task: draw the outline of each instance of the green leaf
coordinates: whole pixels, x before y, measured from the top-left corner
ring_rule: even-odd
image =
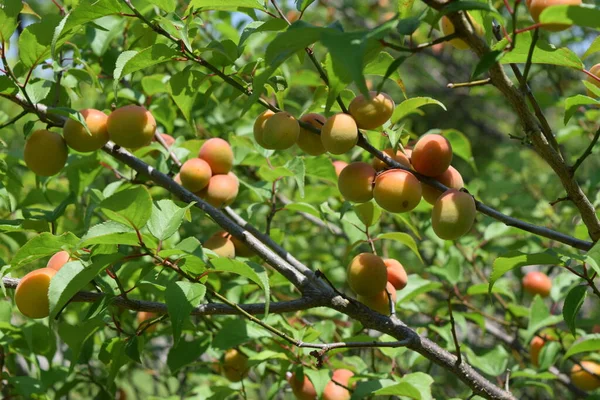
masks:
[[[462,0],[458,2],[453,2],[446,5],[442,8],[436,16],[432,23],[432,26],[437,24],[442,17],[443,16],[453,12],[460,11],[476,10],[494,13],[496,18],[503,18],[499,11],[490,4],[474,1],[468,1]]]
[[[583,55],[581,59],[585,59],[591,55],[595,53],[600,52],[600,36],[597,36],[590,45],[590,46]]]
[[[189,4],[188,9],[192,8],[196,10],[235,10],[241,8],[246,8],[259,9],[264,10],[263,3],[259,0],[192,0]]]
[[[109,221],[92,226],[81,240],[79,247],[87,247],[87,246],[100,244],[105,245],[119,245],[139,246],[139,239],[134,229],[121,223],[114,221]],[[146,241],[146,235],[143,235],[144,241]]]
[[[576,336],[576,322],[578,313],[582,306],[586,297],[587,293],[588,285],[580,285],[572,288],[566,296],[563,308],[563,317],[565,322],[571,331],[574,336]]]
[[[425,400],[432,400],[431,386],[434,381],[430,375],[422,372],[417,372],[405,375],[400,380],[398,384],[390,386],[380,389],[372,394],[379,395],[404,396],[416,399]]]
[[[179,53],[176,49],[172,48],[165,44],[157,43],[136,53],[136,54],[131,57],[127,56],[127,61],[123,63],[118,75],[117,74],[117,69],[115,69],[115,79],[119,80],[122,77],[145,68],[168,61],[179,54]]]
[[[600,274],[600,242],[596,242],[593,247],[589,250],[585,256],[585,261],[589,266],[593,268],[596,273]]]
[[[373,392],[374,395],[385,396],[383,395],[396,396],[401,396],[407,398],[419,400],[423,398],[422,397],[418,389],[408,382],[402,382],[397,384],[386,387]]]
[[[164,11],[168,13],[172,13],[176,10],[177,2],[176,0],[149,0],[150,3],[155,5]]]
[[[493,50],[495,51],[490,51],[483,55],[475,67],[471,76],[472,80],[477,78],[482,74],[488,71],[491,67],[502,59],[506,53],[500,50]]]
[[[19,38],[19,56],[22,63],[25,68],[31,68],[43,61],[50,53],[50,49],[55,29],[59,25],[61,18],[57,15],[45,15],[41,22],[35,23],[28,26],[24,29]]]
[[[172,324],[174,343],[176,347],[180,340],[184,322],[190,318],[191,311],[200,304],[206,292],[206,287],[199,283],[193,283],[185,281],[176,281],[168,284],[165,290],[165,299],[167,308]]]
[[[600,101],[594,99],[590,97],[583,95],[577,95],[569,97],[565,100],[565,107],[564,124],[566,125],[573,115],[578,111],[581,106],[588,105],[594,105],[596,106],[600,104]]]
[[[3,41],[8,42],[16,28],[18,23],[18,16],[21,11],[24,3],[20,0],[5,0],[2,7],[0,7],[0,37]]]
[[[304,198],[304,194],[305,180],[306,171],[303,157],[295,157],[285,163],[284,167],[288,169],[293,174],[292,176],[297,185],[299,193],[301,198]]]
[[[563,320],[562,316],[552,315],[543,300],[538,294],[534,298],[529,311],[529,323],[524,340],[527,344],[538,330],[548,326],[554,325],[561,322]]]
[[[438,289],[443,286],[440,282],[432,281],[422,278],[417,275],[409,275],[408,279],[408,283],[406,287],[400,291],[397,292],[397,304],[400,305],[409,301],[421,294],[433,291]]]
[[[366,227],[370,227],[374,225],[378,222],[382,213],[382,209],[372,200],[365,203],[358,204],[354,204],[353,208],[356,214],[359,219]]]
[[[557,256],[547,253],[526,254],[519,251],[511,251],[499,257],[494,261],[492,273],[490,277],[489,290],[491,293],[493,286],[497,280],[507,272],[515,268],[531,265],[560,265],[561,261]]]
[[[393,124],[397,123],[399,120],[410,114],[415,112],[420,108],[426,105],[434,104],[439,106],[446,111],[446,107],[440,102],[432,98],[426,97],[416,97],[409,99],[405,100],[396,107],[392,115],[391,120]]]
[[[324,368],[319,370],[314,370],[305,368],[303,372],[309,379],[312,382],[316,392],[317,392],[317,398],[320,398],[328,382],[331,380],[328,369]]]
[[[571,346],[563,357],[563,361],[574,355],[582,353],[588,353],[595,352],[600,350],[600,334],[591,334],[582,337],[580,341],[576,343]]]
[[[308,203],[297,202],[293,202],[286,205],[285,205],[284,209],[292,211],[303,212],[314,216],[318,218],[322,217],[321,216],[320,212],[312,205]]]
[[[152,212],[152,200],[149,192],[147,188],[143,186],[137,186],[116,193],[105,199],[98,205],[109,218],[113,220],[130,226],[139,231],[145,226],[146,222],[150,219]]]
[[[337,184],[337,176],[331,160],[327,155],[323,155],[316,157],[312,157],[305,159],[306,175],[324,180],[333,183]]]
[[[83,289],[103,270],[108,266],[123,257],[119,254],[111,254],[109,255],[101,255],[93,258],[91,265],[85,265],[80,261],[72,261],[67,263],[61,268],[51,280],[48,294],[50,307],[50,318],[54,319],[61,310],[70,300],[76,293]]]
[[[148,230],[159,240],[164,240],[175,234],[186,216],[186,214],[188,222],[190,219],[188,210],[196,203],[191,203],[183,208],[178,207],[173,201],[167,199],[163,199],[152,205],[152,214],[148,223]]]
[[[177,346],[173,346],[169,351],[167,358],[167,365],[172,375],[177,373],[181,368],[197,361],[208,349],[211,341],[205,337],[200,339],[189,341],[180,341]]]
[[[100,319],[92,319],[87,321],[82,322],[72,325],[66,322],[61,322],[58,327],[58,333],[61,339],[69,348],[71,352],[69,373],[72,373],[79,359],[84,343],[97,332],[100,328],[104,326],[104,322]]]
[[[238,47],[241,48],[245,42],[249,37],[255,33],[266,32],[280,31],[284,30],[288,26],[286,22],[282,19],[277,18],[273,18],[266,21],[254,21],[245,26],[240,37]]]
[[[387,239],[396,241],[405,245],[410,248],[413,252],[419,259],[422,263],[423,261],[421,256],[416,243],[413,237],[406,233],[400,232],[390,232],[388,233],[384,233],[377,236],[377,239]]]
[[[75,249],[79,241],[79,240],[76,236],[69,232],[59,236],[52,235],[51,233],[45,232],[32,238],[19,249],[11,260],[11,265],[13,269],[15,269],[44,257],[50,256],[59,251],[64,250],[71,250]]]
[[[466,346],[461,347],[466,351],[468,360],[472,366],[479,369],[486,374],[490,376],[499,376],[505,373],[508,362],[509,355],[502,345],[497,345],[494,349],[480,356],[476,355],[470,347]]]
[[[200,87],[206,76],[200,72],[186,68],[185,70],[174,74],[170,80],[168,85],[169,91],[173,100],[183,115],[189,123],[193,122],[191,114],[194,103],[198,94],[198,88]]]
[[[475,172],[477,172],[477,168],[475,162],[472,152],[472,147],[470,141],[466,135],[459,131],[454,129],[443,130],[442,135],[447,138],[451,145],[453,154],[461,158],[468,163]]]
[[[570,25],[576,25],[581,27],[600,28],[600,8],[587,4],[583,4],[579,6],[558,5],[545,8],[540,15],[539,20],[540,23],[562,23]]]

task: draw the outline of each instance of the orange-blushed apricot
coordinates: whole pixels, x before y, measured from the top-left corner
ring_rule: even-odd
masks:
[[[179,173],[180,179],[184,187],[190,191],[195,192],[201,191],[203,189],[208,185],[212,175],[212,171],[209,164],[201,158],[193,158],[186,161],[182,166]]]
[[[351,394],[344,386],[348,387],[350,378],[355,374],[351,371],[346,369],[338,369],[333,372],[331,381],[329,381],[325,387],[322,398],[324,400],[350,400]]]
[[[347,280],[350,287],[356,294],[364,296],[375,296],[385,289],[387,282],[387,271],[386,266],[381,257],[370,253],[361,253],[353,258],[347,269]]]
[[[133,105],[128,105],[112,111],[107,120],[107,128],[110,139],[116,144],[123,147],[133,149],[142,147],[150,144],[154,137],[157,125],[154,117],[147,109],[141,106]]]
[[[447,16],[443,16],[440,21],[441,29],[442,33],[446,36],[455,33],[455,28],[453,24]],[[461,50],[468,49],[469,45],[462,39],[456,38],[447,42],[455,48]],[[472,22],[475,33],[481,36],[484,32],[483,27],[472,18],[468,12],[467,14],[471,22]]]
[[[373,196],[378,205],[389,212],[395,213],[408,212],[415,208],[420,203],[422,192],[421,183],[414,175],[407,171],[397,169],[386,171],[376,177],[374,188]]]
[[[304,128],[300,127],[300,131],[297,143],[301,150],[310,155],[315,156],[326,153],[326,150],[322,143],[320,135]],[[309,124],[320,130],[324,125],[326,121],[325,117],[319,114],[314,113],[310,113],[302,116],[299,120]]]
[[[349,105],[348,110],[356,122],[357,126],[362,129],[375,129],[381,126],[390,119],[393,113],[395,106],[394,102],[389,95],[382,93],[378,93],[375,91],[370,91],[368,98],[361,94],[354,98]]]
[[[372,296],[363,296],[359,295],[358,300],[370,308],[384,315],[390,315],[390,309],[388,293],[388,290],[391,296],[393,302],[395,303],[397,297],[396,290],[392,284],[388,282],[385,289]]]
[[[226,174],[230,172],[233,166],[233,161],[234,157],[232,149],[228,142],[220,138],[212,138],[204,142],[200,149],[198,157],[206,161],[209,165],[213,174]]]
[[[321,130],[321,140],[324,147],[330,153],[338,155],[346,153],[354,147],[358,141],[358,127],[354,119],[350,115],[343,113],[339,113],[330,117],[326,120],[325,124]]]
[[[420,173],[427,176],[434,177],[438,176],[445,172],[449,167],[453,157],[452,147],[447,139],[441,135],[437,134],[426,134],[419,139],[413,149],[411,155],[411,162],[415,170]]]
[[[600,63],[591,67],[589,70],[590,73],[599,78],[600,78]],[[600,81],[590,76],[587,76],[587,81],[592,84],[599,88],[600,88]],[[588,96],[593,97],[597,97],[591,90],[587,89],[586,89]]]
[[[539,23],[539,19],[542,12],[546,9],[553,6],[562,5],[573,5],[577,6],[582,4],[582,0],[532,0],[528,2],[528,7],[531,15],[533,19],[536,23]],[[540,28],[553,32],[562,31],[571,27],[567,24],[556,24],[543,24]]]
[[[411,164],[409,158],[409,157],[406,153],[399,149],[394,153],[393,148],[386,148],[383,152],[395,161],[399,163],[408,168],[411,168]],[[381,171],[385,169],[389,168],[388,165],[378,158],[373,158],[372,164],[376,171]]]
[[[440,238],[446,240],[455,240],[469,232],[474,222],[476,214],[476,208],[474,200],[470,194],[453,189],[450,189],[440,196],[435,203],[432,212],[432,227],[436,235]]]
[[[294,395],[297,400],[315,400],[317,397],[317,393],[312,383],[306,375],[304,375],[303,380],[298,379],[299,377],[294,373],[288,378],[288,382],[292,389]]]
[[[157,318],[158,314],[154,313],[155,312],[143,311],[139,311],[137,314],[136,318],[137,320],[138,326],[142,326],[142,325],[145,321],[150,320]],[[154,324],[145,329],[145,332],[151,333],[156,331],[157,327],[158,324]]]
[[[202,246],[211,250],[221,257],[230,258],[235,258],[235,246],[230,236],[227,232],[223,231],[219,231],[212,235]]]
[[[581,366],[576,364],[572,368],[570,376],[573,384],[580,389],[586,391],[591,391],[596,389],[600,387],[600,379],[596,376],[600,375],[600,364],[592,361],[582,361],[580,364],[586,369],[582,369]]]
[[[552,286],[552,282],[550,278],[544,273],[539,271],[529,271],[523,278],[522,282],[524,290],[532,295],[538,294],[542,297],[546,297],[549,296]]]
[[[389,258],[383,260],[387,268],[387,278],[389,283],[393,285],[396,290],[400,290],[406,287],[408,278],[406,272],[404,268],[400,262],[394,259]]]
[[[462,177],[458,170],[451,166],[449,166],[447,170],[440,175],[433,178],[435,179],[449,188],[459,190],[464,186],[464,182]],[[424,183],[422,183],[423,192],[422,194],[424,199],[429,203],[433,205],[438,198],[442,195],[442,191],[435,188],[434,187]]]
[[[290,114],[286,112],[278,112],[266,120],[262,133],[262,140],[267,149],[280,150],[284,150],[290,148],[297,142],[300,131],[300,128],[297,120]]]
[[[108,117],[104,112],[94,109],[86,109],[79,111],[88,127],[89,133],[82,124],[72,119],[67,119],[63,128],[63,136],[68,146],[77,151],[82,152],[90,152],[98,150],[108,142],[109,136],[107,129],[107,123]]]
[[[272,117],[276,113],[270,110],[266,110],[257,117],[253,126],[253,134],[256,142],[263,148],[267,148],[267,144],[263,141],[263,133],[265,125],[268,119]]]
[[[65,141],[61,135],[55,132],[43,130],[37,130],[30,134],[26,141],[24,149],[24,159],[27,167],[37,175],[42,176],[50,176],[55,175],[60,172],[66,163],[68,155],[68,149]]]
[[[339,178],[339,176],[341,172],[348,164],[347,162],[340,160],[336,160],[331,164],[333,164],[336,174]]]
[[[64,265],[70,261],[70,256],[68,252],[66,251],[60,251],[56,253],[49,259],[49,260],[46,266],[48,268],[54,269],[54,270],[58,271]]]
[[[48,292],[51,280],[58,271],[50,268],[41,268],[30,272],[23,277],[19,282],[15,291],[15,302],[20,312],[27,317],[37,319],[49,316],[49,305]]]
[[[213,175],[210,179],[208,184],[205,189],[197,193],[198,196],[214,207],[219,208],[228,206],[234,202],[237,196],[239,189],[239,182],[237,178],[234,174],[230,173],[226,175]]]
[[[229,381],[234,382],[239,382],[247,375],[248,371],[248,357],[236,349],[231,349],[226,351],[224,356],[223,363],[223,371],[224,375]]]
[[[376,173],[375,169],[369,164],[362,162],[353,162],[344,168],[341,172],[338,178],[338,187],[341,193],[346,200],[358,203],[363,203],[373,199],[373,183],[375,179]]]

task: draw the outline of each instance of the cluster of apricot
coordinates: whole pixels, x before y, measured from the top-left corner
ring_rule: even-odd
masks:
[[[220,138],[212,138],[204,142],[199,151],[198,157],[187,160],[182,166],[179,173],[175,177],[175,181],[216,208],[229,206],[234,201],[237,196],[239,188],[239,179],[231,172],[234,157],[233,152],[228,142]]]
[[[60,172],[66,163],[68,155],[68,147],[80,152],[92,152],[100,149],[110,140],[122,147],[133,149],[148,145],[153,140],[156,129],[156,122],[151,113],[142,106],[128,105],[115,110],[109,115],[95,109],[85,109],[80,111],[87,127],[75,120],[68,119],[63,128],[63,136],[55,132],[43,129],[34,131],[27,139],[24,150],[24,160],[29,169],[39,176],[51,176]]]
[[[234,237],[226,231],[218,231],[209,238],[202,246],[211,250],[221,257],[229,258],[242,257],[252,257],[254,253],[246,244]]]
[[[361,253],[353,258],[347,269],[347,281],[350,287],[358,296],[358,300],[372,309],[384,315],[390,315],[390,298],[395,304],[396,298],[396,291],[404,288],[407,284],[407,275],[401,263],[394,259],[384,259],[374,254],[368,253]]]
[[[451,165],[452,157],[452,149],[448,140],[439,134],[426,134],[420,138],[412,149],[401,150],[385,149],[385,153],[397,162],[421,174],[435,179],[449,188],[445,193],[427,184],[422,184],[411,172],[400,169],[384,170],[387,165],[378,159],[374,159],[372,165],[362,162],[354,162],[344,167],[339,174],[338,185],[340,192],[347,200],[357,203],[363,203],[373,199],[384,210],[395,213],[409,212],[417,207],[422,197],[433,206],[432,217],[433,231],[442,239],[455,240],[467,233],[472,227],[476,214],[475,202],[470,194],[460,191],[464,183],[461,174]]]
[[[347,389],[349,386],[349,380],[355,374],[351,371],[346,369],[338,369],[333,371],[332,377],[325,387],[321,399],[324,400],[348,400],[351,398],[351,394]],[[295,373],[290,374],[289,374],[287,379],[292,389],[293,394],[297,400],[314,400],[318,398],[317,393],[314,386],[305,374],[302,381]]]
[[[395,106],[394,102],[388,94],[371,91],[368,98],[363,95],[356,96],[349,105],[348,110],[349,114],[339,113],[327,118],[319,114],[312,113],[301,116],[300,121],[315,128],[320,134],[300,126],[297,120],[290,114],[286,112],[275,112],[268,110],[259,115],[254,124],[254,138],[259,145],[267,149],[278,150],[288,149],[297,143],[300,148],[309,155],[319,155],[327,152],[338,155],[346,153],[358,143],[359,134],[358,129],[375,129],[383,125],[392,116]]]

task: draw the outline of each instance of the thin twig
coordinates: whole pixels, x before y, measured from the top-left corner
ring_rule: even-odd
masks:
[[[574,175],[577,170],[589,155],[591,155],[593,149],[597,142],[600,137],[600,128],[599,128],[594,135],[593,139],[592,140],[584,152],[577,160],[573,166],[571,168],[571,174]]]
[[[461,364],[462,360],[462,358],[459,341],[458,342],[458,337],[456,332],[455,321],[453,315],[452,307],[452,303],[451,299],[452,297],[450,294],[447,301],[450,320],[451,326],[451,330],[454,342],[456,349],[456,354],[457,358],[456,363],[457,366]]]

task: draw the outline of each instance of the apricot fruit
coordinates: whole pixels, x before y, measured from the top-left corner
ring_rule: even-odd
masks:
[[[315,156],[323,154],[327,152],[322,143],[320,135],[313,132],[307,129],[300,127],[300,132],[297,143],[301,150],[310,155]],[[326,121],[325,117],[319,114],[312,113],[301,116],[300,121],[307,123],[320,130],[324,125]]]
[[[288,382],[292,389],[293,394],[297,400],[315,400],[317,397],[317,393],[312,383],[306,375],[304,375],[304,379],[302,381],[298,379],[297,375],[294,373],[289,377]]]
[[[107,128],[110,139],[116,144],[122,147],[135,149],[150,144],[154,137],[157,125],[154,117],[147,109],[141,106],[133,105],[128,105],[112,111],[107,120]]]
[[[82,152],[90,152],[98,150],[108,142],[109,136],[107,129],[107,123],[108,117],[104,112],[94,109],[85,109],[80,111],[90,132],[88,133],[82,124],[72,119],[67,119],[63,128],[63,135],[68,146],[77,151]]]
[[[333,164],[336,174],[339,178],[339,176],[341,172],[348,164],[349,163],[340,160],[336,160],[331,164]]]
[[[266,120],[262,133],[262,140],[266,149],[283,150],[290,148],[297,142],[300,131],[300,128],[297,120],[290,114],[286,112],[278,112]]]
[[[408,168],[411,168],[411,163],[407,154],[399,150],[394,153],[393,148],[386,148],[383,152],[395,161],[403,165]],[[378,158],[373,158],[372,164],[376,171],[381,171],[390,167],[383,161]]]
[[[396,213],[407,212],[415,208],[419,203],[421,199],[422,190],[420,181],[414,175],[407,171],[397,169],[393,170],[389,170],[377,176],[374,187],[373,196],[378,205],[389,212]]]
[[[387,268],[381,257],[370,253],[361,253],[353,258],[347,269],[347,280],[350,287],[356,294],[369,297],[374,296],[378,294],[385,289],[387,282]]]
[[[440,22],[442,32],[445,36],[453,34],[455,32],[455,28],[453,24],[447,16],[443,16]],[[463,40],[458,38],[456,38],[449,41],[448,43],[457,49],[462,50],[468,49],[469,45]],[[473,19],[471,15],[467,13],[468,16],[473,25],[474,30],[476,34],[482,36],[484,33],[483,27]]]
[[[212,171],[209,164],[201,158],[193,158],[186,161],[182,166],[179,173],[180,179],[184,187],[190,191],[197,192],[203,189],[208,185],[212,175]]]
[[[354,119],[350,115],[343,113],[339,113],[329,117],[321,130],[321,140],[324,147],[330,153],[338,155],[346,153],[354,147],[358,141],[358,127]]]
[[[226,175],[215,175],[211,177],[208,184],[205,189],[197,193],[198,196],[214,207],[219,208],[228,206],[234,202],[237,196],[239,189],[239,182],[236,176],[230,173]]]
[[[146,311],[140,311],[137,313],[136,320],[137,318],[138,327],[141,327],[144,322],[144,321],[151,320],[159,316],[155,313]],[[151,333],[156,331],[157,327],[158,324],[154,324],[145,329],[145,332]]]
[[[346,200],[361,203],[367,202],[373,198],[373,183],[375,179],[376,173],[375,169],[369,164],[362,162],[353,162],[344,168],[341,172],[338,178],[338,187],[341,193]]]
[[[70,256],[68,252],[66,251],[60,251],[56,253],[49,259],[49,260],[46,266],[48,268],[54,269],[54,270],[58,271],[64,265],[68,262],[70,261]]]
[[[600,63],[591,67],[589,71],[591,73],[597,77],[600,78]],[[600,81],[597,80],[590,76],[587,76],[587,81],[591,83],[597,87],[600,88]],[[586,89],[588,96],[593,97],[598,97],[588,89]]]
[[[36,319],[48,317],[50,312],[49,307],[48,291],[51,280],[57,271],[50,268],[41,268],[30,272],[21,279],[15,291],[15,302],[20,312],[27,317]]]
[[[349,105],[348,110],[350,114],[354,119],[359,128],[372,130],[381,126],[390,119],[393,113],[395,106],[394,102],[390,96],[384,93],[378,93],[375,91],[369,91],[369,98],[367,98],[361,94],[355,97]]]
[[[241,257],[251,257],[255,255],[255,253],[247,244],[236,238],[234,236],[230,236],[230,238],[234,245],[235,251],[235,255]]]
[[[254,123],[253,130],[253,134],[256,142],[263,148],[267,148],[267,144],[263,141],[263,133],[265,125],[268,119],[276,113],[270,110],[266,110],[258,116]]]
[[[522,281],[523,289],[527,292],[534,296],[538,293],[541,297],[545,297],[549,296],[552,286],[552,282],[550,278],[544,273],[539,271],[530,271],[523,277]]]
[[[544,345],[545,345],[548,338],[545,339],[539,336],[536,336],[531,340],[530,345],[530,359],[533,365],[537,367],[539,367],[539,356]]]
[[[585,391],[591,391],[596,389],[600,387],[600,379],[595,375],[600,375],[600,364],[592,361],[583,361],[580,363],[585,369],[585,370],[580,367],[582,366],[575,364],[570,372],[571,382],[578,388]]]
[[[37,175],[42,176],[51,176],[59,173],[66,164],[68,153],[68,149],[65,141],[62,136],[57,133],[46,130],[35,130],[27,139],[24,148],[24,159],[27,167]]]
[[[359,295],[357,299],[362,303],[381,314],[386,315],[390,315],[390,307],[389,305],[388,290],[392,298],[392,301],[395,303],[397,296],[395,287],[389,282],[386,283],[386,288],[382,291],[373,296],[363,296]]]
[[[411,158],[411,162],[415,170],[420,173],[427,176],[434,177],[438,176],[444,173],[449,167],[453,157],[452,148],[449,141],[444,137],[438,134],[426,134],[418,140],[412,151]]]
[[[234,382],[238,382],[242,380],[247,374],[248,370],[248,357],[239,351],[235,349],[231,349],[225,352],[223,363],[223,372],[225,376],[229,381]]]
[[[219,231],[211,236],[204,244],[203,247],[211,250],[221,257],[230,258],[235,258],[235,246],[228,233],[224,231]]]
[[[447,170],[440,175],[433,178],[438,181],[447,187],[453,189],[459,190],[464,186],[464,182],[462,177],[460,173],[453,166],[449,166]],[[443,193],[442,191],[435,188],[434,187],[424,183],[422,183],[422,187],[423,191],[422,194],[424,199],[429,203],[433,205],[436,201]]]
[[[204,142],[199,151],[198,157],[208,163],[213,174],[226,174],[230,172],[233,166],[233,161],[234,157],[232,149],[228,142],[220,138],[212,138]]]
[[[406,287],[408,278],[405,270],[401,263],[397,260],[388,258],[383,260],[387,268],[387,280],[396,290],[400,290]]]
[[[350,378],[355,374],[347,369],[338,369],[333,372],[332,380],[327,383],[324,390],[322,398],[324,400],[350,400],[352,394],[345,388],[343,386],[349,387],[348,386]],[[336,382],[342,385],[344,386],[336,385]]]
[[[453,189],[450,189],[440,196],[434,205],[432,212],[432,227],[436,235],[440,238],[446,240],[455,240],[469,232],[474,222],[476,214],[476,207],[474,199],[470,194]]]
[[[180,173],[177,173],[173,178],[173,179],[178,185],[182,186],[182,182],[181,180]]]
[[[558,5],[577,5],[577,6],[582,4],[582,0],[532,0],[527,3],[531,15],[533,19],[536,23],[539,23],[539,19],[542,12],[547,8]],[[568,29],[572,25],[566,24],[543,24],[540,28],[553,32],[562,31]]]
[[[175,142],[175,138],[168,134],[162,133],[160,135],[163,140],[167,146],[167,149],[171,147]],[[159,150],[154,150],[148,153],[151,157],[156,158],[161,154]],[[155,135],[153,139],[153,142],[158,142]],[[139,149],[129,149],[135,151]]]

